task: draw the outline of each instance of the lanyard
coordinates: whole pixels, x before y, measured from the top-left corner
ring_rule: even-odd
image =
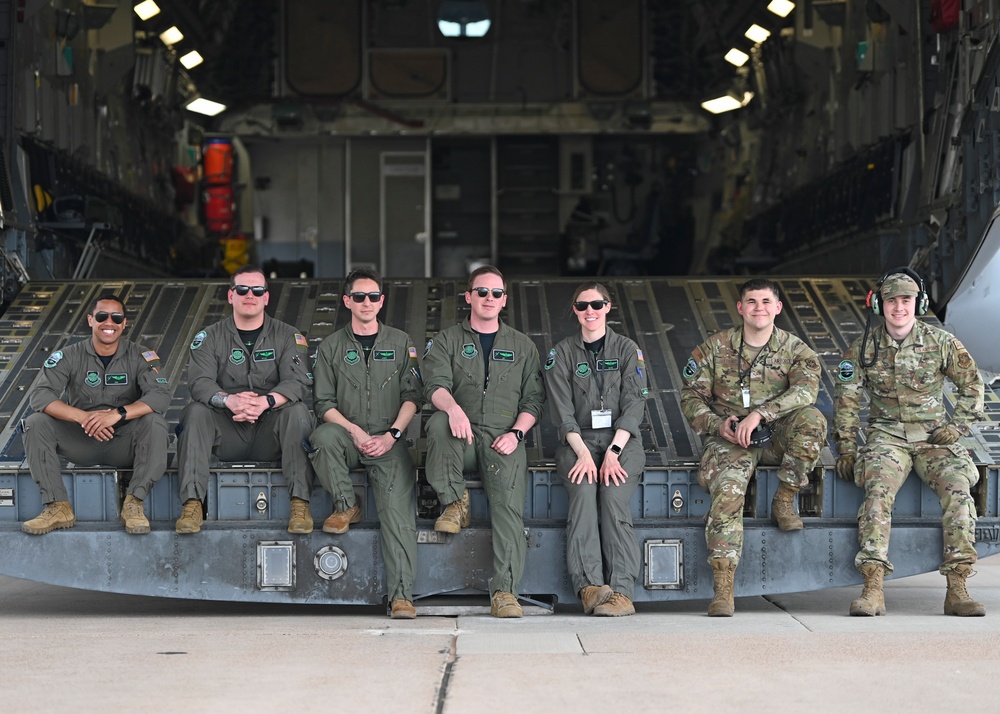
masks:
[[[750,377],[753,369],[757,362],[768,350],[769,343],[763,345],[751,363],[744,357],[743,352],[745,342],[741,332],[741,340],[739,352],[738,372],[739,376],[739,386],[742,388],[749,385]],[[741,370],[742,362],[746,362],[750,365],[745,372]]]

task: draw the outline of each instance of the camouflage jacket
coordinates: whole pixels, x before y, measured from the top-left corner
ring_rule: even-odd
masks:
[[[928,434],[939,426],[950,422],[967,436],[969,424],[982,418],[984,406],[984,385],[974,361],[962,343],[948,332],[917,320],[910,334],[899,345],[880,327],[874,330],[874,339],[878,340],[878,358],[871,367],[864,367],[861,361],[862,337],[855,340],[844,356],[836,375],[834,427],[834,439],[840,454],[855,452],[862,392],[867,392],[870,400],[868,423],[869,438],[878,433],[888,434],[911,443],[926,441]],[[946,413],[943,398],[943,384],[946,376],[957,387],[957,398],[951,420]],[[873,354],[870,346],[864,357],[871,361]]]
[[[797,337],[776,327],[754,362],[753,367],[740,357],[742,325],[712,335],[694,350],[683,370],[684,384],[681,395],[682,411],[694,430],[701,435],[716,435],[725,419],[733,415],[743,418],[753,411],[760,413],[765,422],[771,422],[800,408],[814,404],[818,394],[820,367],[816,353]],[[750,391],[750,408],[744,407],[740,377],[742,371],[745,385]]]

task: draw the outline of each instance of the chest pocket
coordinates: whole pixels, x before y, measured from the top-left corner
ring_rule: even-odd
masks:
[[[913,368],[900,381],[914,391],[923,392],[934,390],[938,387],[942,380],[942,376],[939,369],[940,359],[938,352],[933,346],[916,348]]]

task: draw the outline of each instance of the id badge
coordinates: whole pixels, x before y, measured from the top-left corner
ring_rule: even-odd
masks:
[[[592,410],[592,427],[590,428],[596,429],[611,428],[612,424],[612,411],[609,409],[600,409],[598,410]]]
[[[742,391],[742,399],[744,408],[748,408],[751,406],[750,397],[750,392],[749,388],[744,387],[741,391]]]

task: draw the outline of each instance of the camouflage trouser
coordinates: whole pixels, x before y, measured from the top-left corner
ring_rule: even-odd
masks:
[[[711,505],[706,524],[706,538],[710,562],[715,559],[727,559],[735,564],[739,563],[743,545],[743,528],[742,517],[746,487],[758,464],[778,465],[778,478],[797,490],[808,484],[808,474],[814,466],[826,441],[826,418],[814,407],[804,407],[770,424],[774,430],[771,442],[764,448],[743,448],[715,435],[705,438],[699,473],[699,484],[711,495]]]
[[[939,446],[924,442],[908,444],[905,440],[879,435],[877,440],[869,442],[860,448],[855,473],[856,484],[865,490],[865,499],[858,513],[860,549],[854,561],[857,568],[870,561],[882,562],[890,573],[894,569],[888,558],[891,518],[896,494],[913,468],[938,497],[942,506],[943,560],[939,570],[944,575],[960,563],[974,563],[977,559],[974,534],[977,512],[969,490],[979,480],[979,474],[965,448],[958,444]]]

